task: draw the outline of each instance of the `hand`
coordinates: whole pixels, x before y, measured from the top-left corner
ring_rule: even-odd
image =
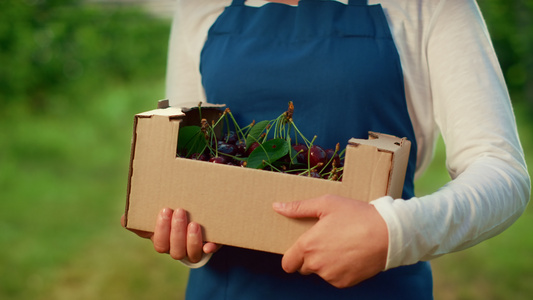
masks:
[[[153,233],[149,232],[134,230],[130,230],[139,236],[145,238],[151,239],[155,250],[160,253],[168,253],[173,258],[177,260],[188,259],[192,264],[200,261],[204,253],[215,253],[221,246],[209,242],[204,244],[200,225],[194,222],[189,223],[186,211],[182,209],[173,210],[169,208],[163,208],[160,212],[157,218],[156,225]],[[122,226],[124,226],[124,216],[121,217]]]
[[[334,286],[340,288],[352,286],[379,273],[385,268],[388,249],[388,232],[387,225],[373,206],[365,202],[331,195],[327,195],[322,197],[303,201],[284,203],[274,203],[273,207],[275,211],[287,217],[294,218],[302,218],[311,217],[319,219],[317,223],[300,237],[285,253],[282,260],[282,268],[289,273],[297,271],[304,275],[315,273]]]

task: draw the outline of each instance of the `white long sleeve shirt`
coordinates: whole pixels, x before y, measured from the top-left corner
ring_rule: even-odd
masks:
[[[384,9],[402,64],[407,103],[416,137],[418,151],[416,176],[421,175],[432,159],[435,144],[440,132],[446,145],[446,165],[452,180],[432,195],[407,200],[382,197],[371,202],[377,209],[387,224],[389,233],[389,248],[386,269],[431,259],[447,253],[467,248],[498,234],[510,226],[523,212],[530,198],[530,181],[517,132],[514,116],[503,76],[483,19],[475,0],[369,0],[370,5],[380,3]],[[200,54],[210,27],[231,0],[178,0],[169,49],[167,80],[167,96],[173,106],[179,106],[181,102],[206,101],[199,72]],[[262,0],[248,0],[245,5],[260,6],[268,2]]]

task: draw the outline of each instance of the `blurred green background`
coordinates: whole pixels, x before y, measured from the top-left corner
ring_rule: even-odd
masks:
[[[124,209],[133,115],[155,107],[156,101],[164,97],[164,76],[170,20],[147,12],[139,6],[113,5],[73,0],[1,0],[0,8],[0,299],[182,299],[187,275],[186,268],[153,250],[150,242],[141,239],[121,228],[119,220]],[[524,215],[506,232],[471,249],[433,260],[436,299],[530,299],[533,294],[533,236],[527,232],[533,227],[533,211],[530,206]],[[482,0],[480,4],[490,30],[512,96],[522,141],[530,167],[533,151],[533,121],[531,115],[533,104],[533,2],[520,0]],[[431,168],[417,183],[418,194],[430,193],[449,180],[445,168],[442,140]]]

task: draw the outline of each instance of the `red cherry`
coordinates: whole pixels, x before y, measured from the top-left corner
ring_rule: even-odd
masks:
[[[312,169],[308,174],[308,177],[317,178],[322,178],[320,174],[316,169]]]
[[[234,131],[231,131],[226,134],[225,135],[223,139],[226,143],[231,144],[236,144],[238,140],[238,136],[237,135]]]
[[[230,161],[229,160],[226,156],[216,156],[218,157],[213,157],[209,159],[209,163],[210,162],[221,164],[226,164]]]
[[[249,156],[253,150],[254,150],[258,147],[260,146],[259,142],[253,142],[248,148],[246,151],[246,156]]]
[[[236,154],[237,156],[241,156],[245,155],[246,151],[246,144],[241,140],[242,141],[237,141],[236,145],[235,143],[236,149]]]
[[[340,167],[340,158],[338,154],[337,153],[336,154],[334,149],[328,149],[326,150],[327,158],[327,162],[330,162],[331,160],[330,166]]]
[[[196,160],[206,161],[208,160],[208,156],[204,154],[196,153],[194,153],[191,157],[191,159]]]
[[[316,166],[321,163],[323,164],[327,163],[327,154],[320,146],[314,145],[308,150],[309,159],[309,163],[310,167],[312,167]]]
[[[226,143],[222,142],[219,142],[218,145],[217,151],[224,154],[231,155],[235,155],[237,152],[237,147],[233,144]]]
[[[301,144],[297,144],[292,146],[293,150],[297,153],[298,153],[296,157],[297,161],[300,163],[306,164],[307,162],[307,153],[308,149],[306,145]]]

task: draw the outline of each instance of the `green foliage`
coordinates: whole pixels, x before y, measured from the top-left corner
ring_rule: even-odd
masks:
[[[142,293],[147,290],[144,279],[123,280],[124,268],[119,272],[106,271],[115,259],[128,252],[130,257],[124,263],[147,260],[128,250],[127,241],[108,244],[106,236],[115,242],[131,236],[120,228],[118,221],[123,210],[133,114],[155,107],[155,100],[164,97],[162,91],[170,22],[152,17],[138,10],[124,7],[101,7],[79,0],[0,0],[0,129],[0,187],[2,194],[0,211],[0,299],[117,299],[116,294]],[[167,282],[167,294],[175,290],[169,281],[172,275],[149,283],[150,288],[157,286],[165,290],[159,282]],[[92,286],[103,281],[108,282],[107,291],[96,291]],[[117,281],[123,292],[113,290]],[[143,265],[153,266],[152,261]]]
[[[251,128],[249,134],[248,132],[248,137],[246,140],[246,147],[248,148],[250,147],[252,143],[257,142],[259,141],[260,137],[265,131],[270,122],[269,120],[264,120],[257,123]]]
[[[207,141],[204,134],[199,126],[187,126],[180,128],[179,132],[178,141],[178,153],[183,153],[184,156],[189,157],[196,153],[203,153],[207,146]]]
[[[252,151],[247,161],[247,167],[252,168],[263,168],[268,165],[265,163],[272,164],[282,158],[289,153],[291,147],[287,140],[279,138],[268,140]]]
[[[137,10],[129,8],[113,9],[104,9],[98,6],[92,6],[78,0],[35,1],[3,0],[0,4],[0,64],[0,92],[0,109],[13,102],[24,102],[32,109],[41,111],[61,105],[79,105],[79,97],[93,92],[110,83],[125,82],[135,79],[163,78],[166,59],[169,21],[150,17]],[[51,103],[50,95],[63,95],[58,103]]]
[[[485,19],[509,89],[513,102],[519,102],[528,101],[530,108],[533,104],[533,6],[533,1],[515,0],[485,0],[478,2]]]
[[[91,104],[82,112],[64,114],[60,116],[49,114],[8,114],[0,119],[0,187],[3,195],[0,204],[0,295],[0,299],[108,299],[105,294],[91,295],[94,289],[87,285],[90,277],[96,284],[111,275],[105,268],[115,269],[111,252],[115,252],[115,259],[130,250],[120,243],[105,246],[107,237],[112,240],[130,238],[144,245],[143,241],[133,238],[133,234],[121,229],[119,220],[124,208],[133,119],[135,113],[153,108],[156,104],[146,99],[162,96],[163,84],[159,81],[133,86],[121,86],[105,87],[96,94],[86,98]],[[46,292],[55,288],[72,290],[86,295],[66,297]],[[73,265],[79,268],[69,271],[85,274],[64,278],[63,286],[57,283],[65,269]],[[122,270],[116,273],[109,284],[116,284],[124,275],[122,266],[117,268]],[[83,256],[89,260],[87,266],[79,265]],[[126,265],[136,260],[130,256],[131,260],[125,260]],[[109,264],[101,264],[102,259]]]

